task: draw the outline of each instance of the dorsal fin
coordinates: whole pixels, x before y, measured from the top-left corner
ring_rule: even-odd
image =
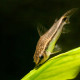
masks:
[[[47,30],[42,24],[38,24],[37,31],[38,29],[39,36],[42,36]]]

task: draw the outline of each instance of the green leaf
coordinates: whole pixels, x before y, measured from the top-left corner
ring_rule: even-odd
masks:
[[[75,78],[79,72],[80,64],[80,47],[77,48],[64,53],[58,55],[52,58],[47,61],[41,66],[37,69],[36,68],[32,70],[20,80],[66,80]]]

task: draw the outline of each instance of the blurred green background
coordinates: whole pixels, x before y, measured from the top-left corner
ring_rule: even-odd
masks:
[[[56,18],[59,19],[64,13],[70,9],[75,8],[80,8],[80,0],[1,0],[0,3],[0,20],[2,28],[2,48],[2,52],[0,55],[1,62],[1,66],[0,70],[1,74],[0,80],[19,80],[32,69],[33,69],[35,65],[33,61],[33,57],[37,42],[39,38],[39,36],[36,28],[38,23],[39,23],[48,28],[53,24]],[[58,44],[61,46],[62,50],[62,52],[64,52],[77,47],[80,46],[80,9],[71,17],[70,22],[71,22],[70,24],[65,26],[66,29],[70,30],[70,32],[65,34],[62,34],[59,40],[58,39]],[[74,79],[75,80],[80,80],[80,74]]]

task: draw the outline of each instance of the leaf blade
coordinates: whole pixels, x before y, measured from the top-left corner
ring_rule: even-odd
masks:
[[[26,75],[26,78],[22,78],[21,80],[64,80],[71,79],[75,78],[79,71],[80,65],[80,47],[75,49],[74,49],[67,52],[61,54],[52,58],[45,63],[38,69],[34,69],[29,73]]]

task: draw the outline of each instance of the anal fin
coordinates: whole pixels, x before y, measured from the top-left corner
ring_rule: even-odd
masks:
[[[55,54],[61,51],[62,50],[60,46],[59,45],[55,45],[55,46],[52,53],[50,54]]]

